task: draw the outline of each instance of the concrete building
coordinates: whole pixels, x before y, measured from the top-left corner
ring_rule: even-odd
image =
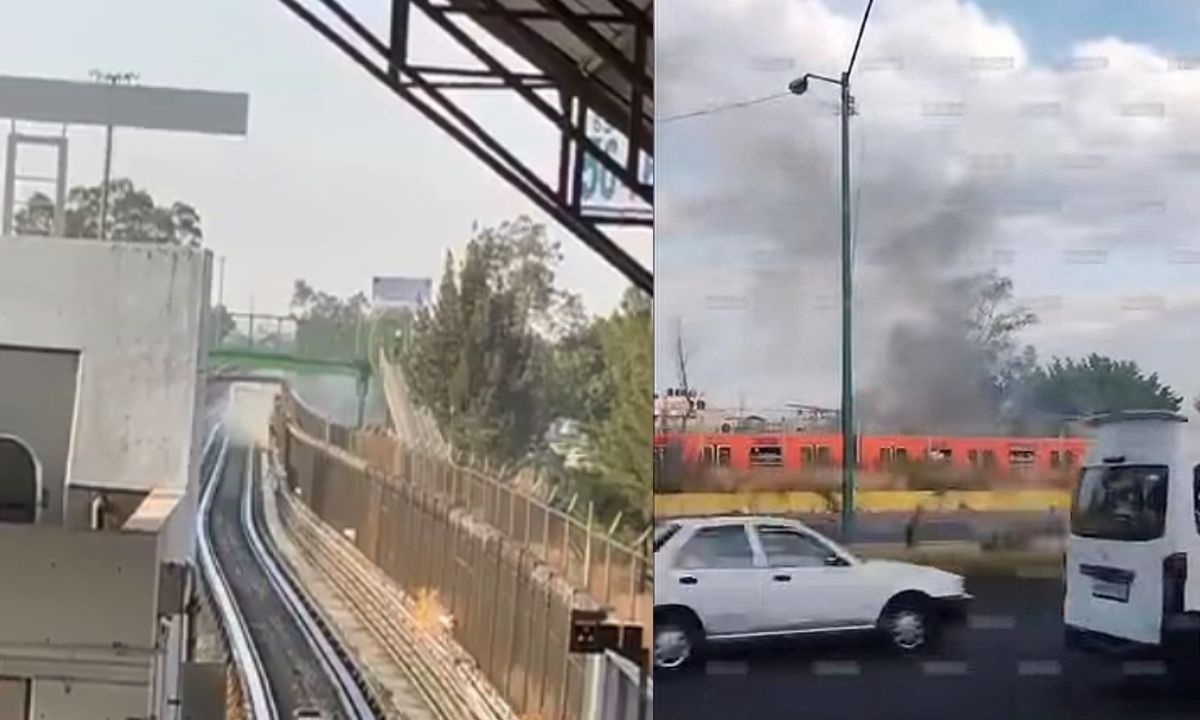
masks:
[[[188,629],[182,610],[188,596],[203,425],[201,406],[212,257],[206,251],[175,247],[39,237],[0,237],[0,619],[0,718],[116,720],[179,717],[180,679]]]

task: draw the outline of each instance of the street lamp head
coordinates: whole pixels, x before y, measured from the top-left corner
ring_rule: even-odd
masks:
[[[794,95],[801,95],[807,92],[809,76],[805,75],[790,82],[787,89]]]

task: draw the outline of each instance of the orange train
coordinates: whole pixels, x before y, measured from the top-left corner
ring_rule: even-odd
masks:
[[[906,435],[867,435],[859,437],[858,467],[881,471],[905,462],[928,461],[945,463],[958,468],[991,469],[1001,473],[1019,471],[1065,471],[1080,463],[1088,447],[1088,439],[1073,437],[929,436]],[[655,434],[654,442],[656,464],[662,462],[670,445],[678,447],[685,463],[734,469],[778,468],[793,470],[809,467],[838,466],[842,460],[842,440],[839,434],[782,433],[727,433],[683,432]]]

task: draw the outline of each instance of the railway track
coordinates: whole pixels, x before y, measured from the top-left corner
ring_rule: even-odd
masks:
[[[376,638],[396,665],[403,670],[439,720],[513,720],[515,716],[507,704],[473,667],[473,661],[446,639],[445,634],[421,627],[411,602],[391,588],[391,581],[377,568],[369,564],[336,532],[311,515],[306,508],[285,497],[276,501],[280,519],[288,528],[291,539],[305,560],[325,573],[353,614]],[[278,498],[274,476],[268,482],[266,492]]]
[[[203,490],[197,527],[199,559],[210,598],[221,618],[227,646],[237,665],[249,715],[254,720],[291,720],[296,710],[313,708],[340,720],[364,720],[378,718],[377,705],[368,697],[356,671],[336,640],[324,630],[302,589],[286,570],[269,536],[262,528],[262,511],[253,484],[254,452],[223,437],[218,426],[210,434],[205,453],[206,484]]]

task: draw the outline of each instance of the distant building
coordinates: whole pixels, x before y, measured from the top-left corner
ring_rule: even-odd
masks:
[[[417,278],[393,276],[386,277],[374,277],[372,281],[372,306],[378,309],[404,309],[415,310],[429,303],[432,297],[432,280],[428,278]]]

